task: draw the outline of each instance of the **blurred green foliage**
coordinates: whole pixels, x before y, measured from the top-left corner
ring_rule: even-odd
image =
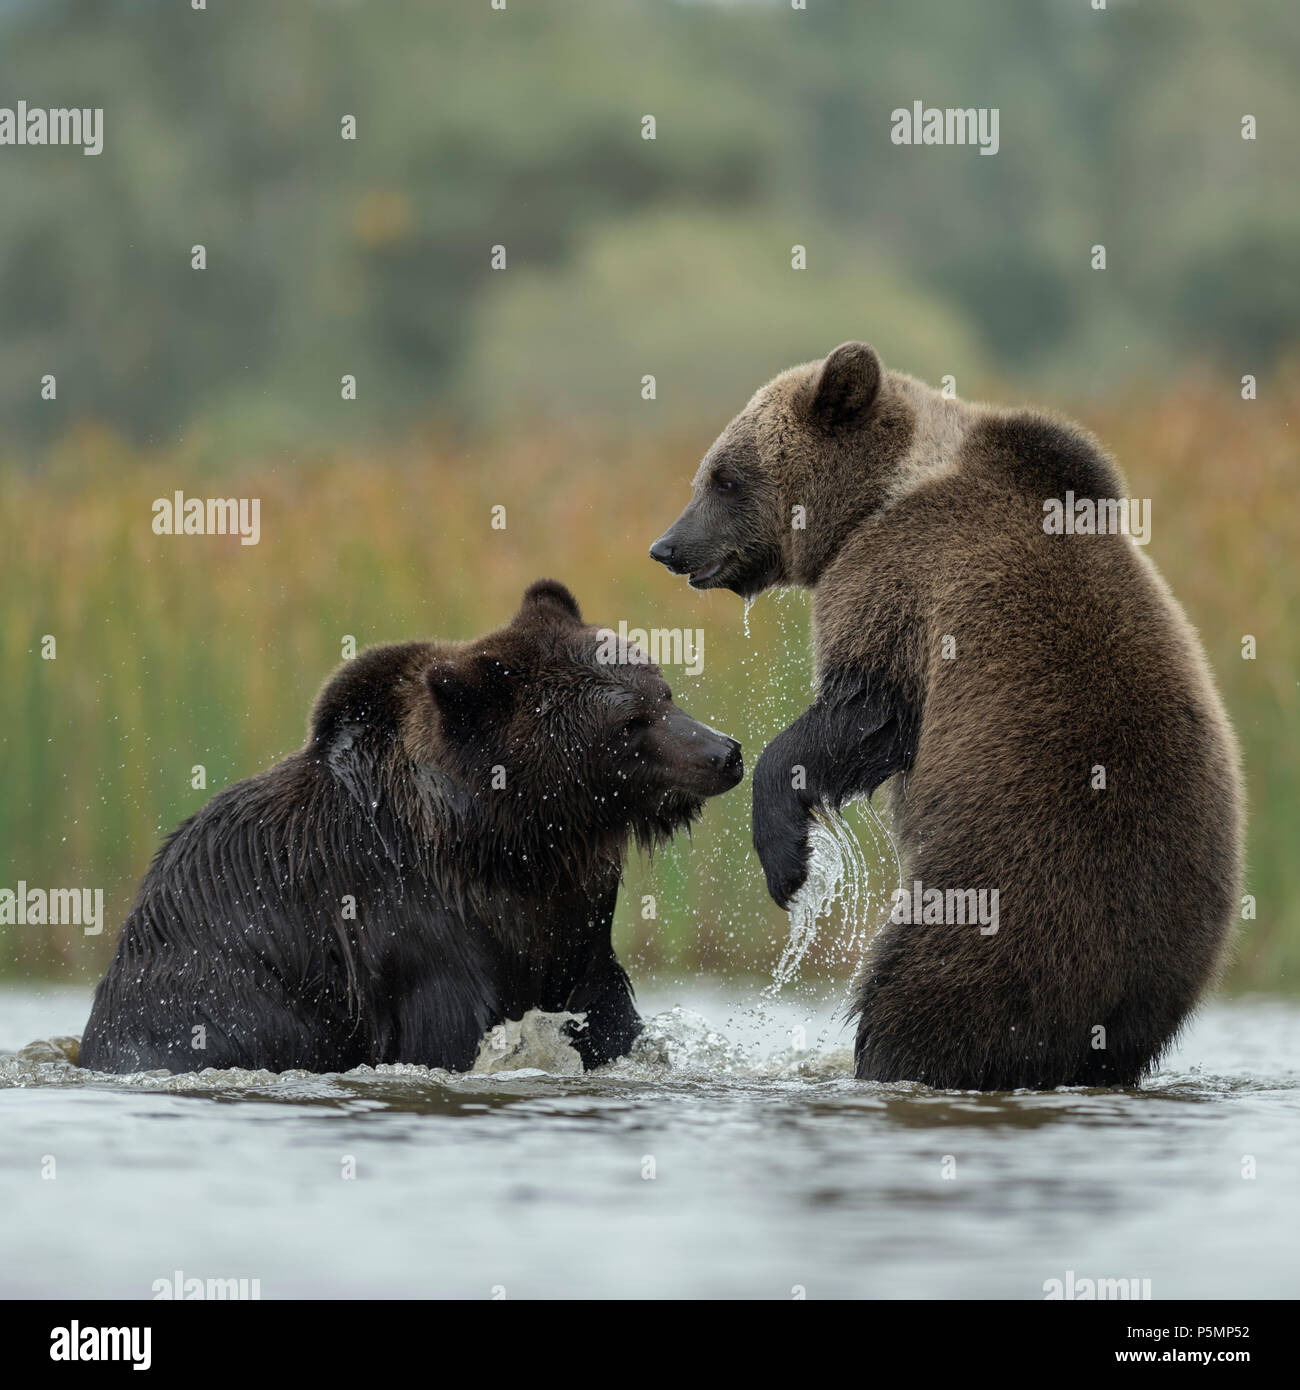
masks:
[[[461,442],[432,430],[379,449],[318,448],[293,463],[258,456],[227,478],[227,495],[261,497],[261,542],[246,548],[234,537],[156,537],[149,528],[153,498],[203,494],[206,476],[197,452],[141,453],[102,431],[83,430],[53,450],[43,473],[0,476],[0,515],[23,518],[5,556],[14,576],[1,612],[7,717],[0,726],[0,884],[105,887],[108,919],[103,938],[85,938],[75,927],[0,931],[0,970],[94,972],[104,961],[139,878],[160,839],[222,786],[265,767],[302,742],[310,700],[352,636],[359,645],[420,635],[466,639],[505,622],[530,580],[548,573],[570,584],[592,622],[701,630],[703,671],[666,670],[682,707],[742,740],[751,770],[758,753],[811,698],[806,601],[792,592],[760,598],[750,614],[727,592],[694,593],[646,559],[646,546],[688,496],[688,479],[708,436],[640,440],[587,430],[488,442]],[[1243,402],[1230,383],[1197,375],[1158,395],[1138,391],[1084,417],[1114,449],[1136,495],[1152,498],[1152,554],[1198,627],[1242,740],[1250,802],[1249,890],[1258,901],[1257,919],[1245,922],[1233,979],[1238,986],[1284,988],[1300,978],[1300,752],[1295,739],[1300,645],[1293,566],[1300,544],[1291,422],[1300,410],[1300,372],[1290,371],[1263,401]],[[769,902],[750,842],[750,783],[708,805],[702,824],[649,863],[634,857],[616,917],[618,943],[635,971],[703,969],[735,974],[772,969],[789,935],[788,919]],[[884,916],[825,923],[802,974],[807,981],[848,973],[860,954],[852,932]],[[853,811],[869,866],[867,888],[880,905],[898,881],[889,842],[859,808]],[[57,638],[56,660],[41,659],[44,635]],[[492,529],[494,506],[506,506],[506,529]],[[1242,659],[1242,635],[1255,637],[1255,659]],[[657,897],[655,918],[641,915],[644,893]],[[206,768],[206,789],[190,786],[194,766]]]
[[[1288,987],[1300,962],[1300,753],[1296,749],[1295,419],[1300,187],[1295,164],[1300,16],[1293,0],[1112,0],[1103,12],[1083,0],[900,0],[891,4],[593,0],[389,4],[125,0],[0,0],[0,104],[103,106],[106,147],[95,159],[70,149],[0,148],[0,508],[9,528],[0,598],[5,714],[0,726],[0,882],[106,888],[106,934],[0,931],[0,970],[96,972],[157,840],[213,793],[297,746],[313,691],[339,658],[343,638],[468,637],[506,619],[527,581],[549,572],[571,584],[593,620],[705,629],[704,674],[670,673],[685,707],[743,739],[749,762],[806,701],[810,676],[805,605],[793,594],[762,600],[746,626],[729,595],[692,595],[644,558],[717,429],[771,373],[853,336],[873,340],[888,363],[975,394],[1060,406],[1098,431],[1155,509],[1154,555],[1201,630],[1243,740],[1251,800],[1250,887],[1259,902],[1232,976],[1240,987]],[[749,847],[748,787],[711,805],[694,838],[631,868],[616,931],[634,969],[770,970],[788,936]],[[262,544],[153,536],[150,505],[175,491],[262,498]],[[890,111],[913,103],[1000,108],[1000,153],[891,145]],[[851,927],[827,925],[804,975],[851,969]],[[888,850],[858,810],[881,890],[893,887]],[[1259,377],[1260,400],[1239,399],[1244,373]],[[510,524],[493,532],[488,509],[503,502]],[[643,892],[658,896],[657,920],[641,918]],[[340,399],[343,374],[357,377],[358,400]],[[1258,140],[1241,140],[1242,115],[1257,117]],[[1244,633],[1258,638],[1257,660],[1240,659]]]
[[[0,92],[33,104],[103,106],[105,152],[7,148],[0,152],[0,408],[6,453],[31,461],[74,420],[102,420],[138,442],[207,438],[214,465],[234,450],[393,429],[436,413],[459,425],[527,419],[538,401],[554,413],[600,413],[642,430],[707,413],[776,370],[852,335],[879,340],[892,363],[933,379],[952,372],[966,394],[987,373],[1091,396],[1122,388],[1143,370],[1166,377],[1193,351],[1260,374],[1293,340],[1300,307],[1295,71],[1300,61],[1300,13],[1292,0],[1114,0],[1101,12],[1084,0],[903,0],[886,4],[601,0],[381,4],[213,3],[203,12],[160,0],[13,0],[0,10]],[[1000,109],[1001,151],[892,145],[889,112],[913,102]],[[639,379],[650,372],[662,382],[656,412],[640,410]],[[60,379],[60,408],[40,401],[37,380],[47,370]],[[360,398],[344,409],[338,380],[355,374]],[[1107,246],[1108,270],[1090,269],[1092,245]],[[193,244],[207,247],[207,271],[189,268]],[[1242,114],[1257,117],[1259,139],[1241,139]],[[790,270],[793,245],[807,247],[808,270]],[[343,115],[356,116],[357,140],[340,138]],[[489,266],[494,245],[507,248],[506,270]],[[656,117],[656,140],[641,138],[645,114]]]

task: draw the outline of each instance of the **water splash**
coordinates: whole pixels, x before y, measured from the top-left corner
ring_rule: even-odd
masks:
[[[581,1075],[584,1069],[581,1057],[572,1043],[574,1029],[585,1026],[586,1015],[566,1012],[551,1013],[531,1009],[519,1020],[509,1020],[492,1028],[480,1043],[472,1071],[483,1076],[508,1071],[528,1070],[554,1075]]]
[[[749,617],[750,611],[755,601],[753,597],[747,597],[743,599],[743,617],[744,633],[747,638],[751,638],[751,633]]]
[[[70,1035],[35,1041],[13,1053],[0,1053],[0,1088],[72,1087],[203,1095],[345,1098],[362,1091],[378,1095],[417,1094],[430,1087],[471,1093],[516,1084],[554,1085],[555,1080],[692,1083],[713,1079],[740,1082],[778,1078],[842,1082],[852,1077],[852,1050],[829,1043],[825,1035],[812,1045],[757,1043],[752,1047],[731,1039],[694,1010],[678,1006],[648,1017],[628,1055],[587,1074],[572,1043],[572,1028],[582,1022],[582,1015],[533,1011],[488,1031],[471,1071],[455,1073],[414,1063],[363,1065],[341,1073],[231,1068],[172,1074],[162,1069],[122,1076],[95,1072],[78,1066],[79,1039]]]
[[[753,1070],[753,1062],[743,1046],[730,1040],[711,1026],[703,1016],[689,1009],[678,1006],[647,1020],[626,1061],[642,1068],[716,1072],[733,1075]],[[625,1062],[615,1062],[615,1069],[624,1066]]]
[[[853,805],[862,807],[867,819],[860,823],[868,834],[872,856],[866,854],[853,826],[842,815],[827,811],[818,812],[810,833],[811,856],[807,880],[788,908],[790,935],[764,994],[771,997],[795,979],[824,921],[838,908],[843,925],[839,936],[826,951],[831,959],[855,967],[874,933],[885,919],[889,893],[882,884],[873,889],[872,864],[894,864],[896,885],[901,879],[901,863],[893,839],[874,807],[864,798]]]

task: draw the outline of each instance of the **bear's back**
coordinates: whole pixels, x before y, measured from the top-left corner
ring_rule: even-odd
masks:
[[[976,423],[958,467],[926,482],[860,528],[824,576],[815,600],[820,673],[889,650],[894,666],[865,670],[866,678],[898,688],[916,713],[917,741],[910,767],[894,784],[895,828],[914,874],[924,882],[1001,891],[1006,934],[1000,941],[919,939],[912,949],[968,956],[971,971],[995,970],[1004,987],[1033,936],[1050,938],[1052,953],[1078,958],[1051,978],[1106,992],[1110,960],[1131,956],[1134,944],[1108,952],[1124,936],[1176,939],[1190,976],[1202,978],[1221,950],[1240,875],[1241,791],[1236,744],[1196,634],[1141,546],[1126,534],[1054,534],[1043,527],[1047,499],[1123,497],[1121,476],[1086,434],[1050,418],[1025,415]]]

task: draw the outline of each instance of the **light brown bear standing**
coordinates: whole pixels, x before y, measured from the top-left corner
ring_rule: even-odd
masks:
[[[847,342],[821,361],[789,369],[761,389],[704,456],[688,507],[650,553],[697,588],[726,587],[747,598],[775,585],[811,588],[818,700],[763,751],[754,778],[754,842],[774,901],[785,907],[807,878],[812,810],[868,795],[890,777],[907,897],[939,889],[951,924],[890,921],[877,934],[855,991],[857,1077],[971,1089],[1136,1084],[1155,1064],[1224,961],[1239,890],[1243,802],[1235,741],[1194,629],[1133,536],[1054,526],[1073,493],[1072,519],[1126,495],[1122,477],[1094,439],[1074,424],[1025,410],[1002,410],[956,401],[882,365],[870,346]],[[972,893],[998,891],[997,932],[975,925]]]

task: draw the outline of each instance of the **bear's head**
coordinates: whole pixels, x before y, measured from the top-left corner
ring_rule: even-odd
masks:
[[[699,815],[705,799],[733,788],[744,775],[739,743],[680,711],[659,669],[605,630],[585,623],[571,591],[554,580],[530,584],[511,623],[485,637],[459,644],[413,643],[370,649],[337,672],[317,699],[310,745],[357,796],[373,798],[378,785],[407,824],[426,827],[429,836],[455,835],[465,851],[515,855],[542,871],[552,856],[575,858],[620,851],[631,834],[647,846],[664,840]]]
[[[886,504],[892,481],[911,442],[915,407],[909,379],[885,372],[873,348],[854,341],[837,348],[823,360],[788,369],[759,390],[708,450],[695,476],[691,501],[673,525],[651,546],[650,555],[698,589],[727,588],[748,599],[774,585],[811,585],[857,523]]]

